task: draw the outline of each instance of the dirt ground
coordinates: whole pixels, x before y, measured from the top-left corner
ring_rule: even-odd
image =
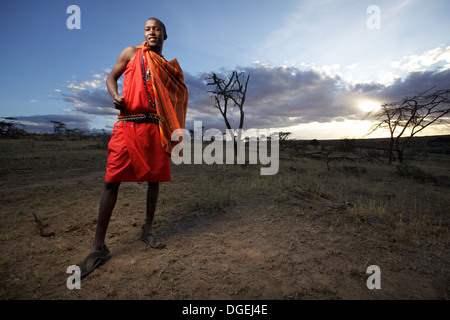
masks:
[[[277,176],[263,178],[258,176],[258,168],[199,166],[175,166],[172,171],[173,181],[162,184],[155,222],[155,232],[165,240],[167,247],[161,250],[151,249],[138,239],[144,219],[146,184],[123,183],[105,241],[111,252],[111,259],[82,281],[80,290],[66,288],[67,267],[81,263],[88,253],[93,238],[104,175],[104,151],[100,151],[79,165],[68,166],[64,169],[56,164],[13,168],[3,173],[0,188],[1,208],[1,278],[0,299],[128,299],[133,300],[184,299],[262,299],[277,300],[300,299],[324,300],[347,299],[353,300],[368,299],[449,299],[448,225],[439,224],[439,228],[447,228],[446,245],[432,245],[432,241],[413,243],[399,239],[385,222],[375,219],[358,219],[355,214],[318,206],[295,195],[291,184],[281,189],[285,172],[283,168]],[[378,265],[381,271],[381,289],[368,289],[366,282],[369,265]],[[46,233],[54,232],[52,237],[41,237],[33,212],[42,222]],[[42,163],[42,157],[32,163]]]

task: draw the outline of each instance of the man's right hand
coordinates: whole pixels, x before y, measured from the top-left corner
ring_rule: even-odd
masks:
[[[124,104],[124,96],[120,95],[116,95],[114,98],[114,105],[116,109],[121,110],[123,108]]]
[[[118,60],[111,71],[106,80],[106,84],[108,91],[114,99],[114,107],[120,111],[125,106],[124,97],[118,93],[118,88],[117,81],[125,71],[128,63],[130,61],[134,58],[138,49],[132,46],[129,46],[124,49],[120,55]]]

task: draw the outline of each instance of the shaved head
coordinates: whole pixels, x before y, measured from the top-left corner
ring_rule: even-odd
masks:
[[[167,38],[167,35],[166,28],[163,22],[160,20],[156,18],[153,17],[148,19],[147,18],[146,22],[150,20],[153,20],[159,23],[161,27],[161,28],[163,31],[164,37]]]

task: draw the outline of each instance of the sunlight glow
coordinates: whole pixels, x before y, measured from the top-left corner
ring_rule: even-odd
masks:
[[[362,102],[358,105],[361,110],[365,112],[369,112],[374,111],[380,108],[381,104],[378,102],[366,100]]]

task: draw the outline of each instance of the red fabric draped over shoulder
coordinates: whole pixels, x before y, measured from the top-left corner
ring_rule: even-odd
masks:
[[[158,123],[137,123],[121,121],[116,121],[108,148],[108,160],[105,181],[110,182],[141,182],[145,181],[154,182],[171,181],[170,166],[170,153],[176,142],[171,142],[171,135],[174,130],[184,127],[188,96],[186,87],[183,81],[183,74],[176,60],[168,62],[151,51],[146,50],[145,46],[139,46],[135,57],[126,66],[123,91],[125,106],[121,112],[122,115],[149,112],[157,112],[164,120]],[[147,89],[154,103],[155,109],[150,102],[144,85],[141,61],[143,53],[145,55],[145,70],[149,67],[151,74],[151,79],[146,82]]]
[[[145,41],[143,45],[138,47],[143,51],[147,58],[148,65],[149,65],[152,77],[153,92],[155,93],[155,103],[158,115],[162,116],[165,119],[159,123],[162,146],[166,152],[170,153],[172,149],[179,141],[171,141],[172,133],[178,129],[184,129],[188,100],[188,92],[184,82],[184,75],[180,66],[176,59],[167,61],[162,57],[150,50],[147,43]]]

